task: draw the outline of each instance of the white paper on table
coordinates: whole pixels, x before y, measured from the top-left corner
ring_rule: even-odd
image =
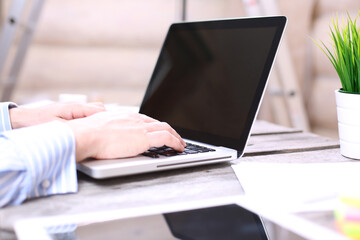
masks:
[[[242,162],[232,166],[245,192],[245,196],[250,198],[257,204],[266,205],[270,207],[276,207],[288,212],[334,210],[336,206],[338,194],[343,191],[359,191],[360,187],[360,162],[322,163],[286,163]]]

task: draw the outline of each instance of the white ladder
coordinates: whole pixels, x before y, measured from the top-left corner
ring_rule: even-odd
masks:
[[[271,101],[270,107],[274,117],[275,122],[278,123],[307,131],[309,131],[309,124],[307,115],[295,72],[293,66],[291,57],[289,53],[289,46],[285,35],[282,40],[281,45],[277,54],[277,58],[271,73],[271,80],[269,83],[267,92],[271,97],[270,101]],[[278,9],[276,0],[243,0],[244,7],[248,16],[278,15]]]
[[[14,89],[22,66],[26,55],[27,50],[31,42],[33,34],[45,0],[34,0],[30,1],[26,0],[13,0],[10,7],[2,27],[2,31],[0,37],[0,72],[1,96],[0,101],[10,101]],[[15,46],[15,52],[13,58],[9,60],[9,54],[11,46]],[[22,16],[24,15],[25,9],[29,9],[28,15],[24,21],[24,24],[21,24]],[[15,37],[19,29],[22,30],[18,41],[16,44]],[[4,70],[7,63],[9,64],[9,69],[5,74]]]
[[[271,73],[271,80],[268,85],[267,95],[272,98],[268,98],[270,104],[266,105],[272,109],[268,110],[272,113],[275,123],[293,127],[299,129],[306,131],[310,129],[307,115],[295,72],[293,66],[291,58],[289,54],[287,41],[285,35],[282,40],[281,45],[277,54],[277,58]],[[247,15],[251,16],[278,15],[278,10],[276,0],[243,0],[243,4]],[[187,0],[179,0],[181,21],[186,21],[186,12]]]

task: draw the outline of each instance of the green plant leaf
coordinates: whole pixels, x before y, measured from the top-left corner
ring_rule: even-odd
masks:
[[[354,93],[360,93],[360,26],[357,26],[357,21],[360,14],[360,10],[353,21],[347,11],[347,21],[343,21],[343,23],[340,27],[338,17],[333,18],[329,33],[332,47],[332,52],[321,40],[321,45],[314,41],[326,55],[332,64],[336,71],[340,79],[343,91]]]

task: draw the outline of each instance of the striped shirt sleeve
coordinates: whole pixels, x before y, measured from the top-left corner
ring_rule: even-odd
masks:
[[[59,121],[52,122],[31,127],[13,130],[0,133],[0,207],[19,204],[29,198],[58,194],[77,192],[76,164],[75,157],[75,142],[72,130],[65,124]]]
[[[11,125],[9,113],[9,108],[16,107],[16,104],[11,102],[3,102],[5,103],[0,103],[0,132],[2,132],[12,130]]]

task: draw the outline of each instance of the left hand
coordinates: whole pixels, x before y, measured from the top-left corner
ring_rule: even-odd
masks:
[[[29,108],[21,107],[13,108],[9,110],[11,124],[13,129],[24,127],[27,127],[55,120],[62,120],[60,121],[71,120],[86,117],[102,111],[106,110],[102,103],[91,103],[87,104],[75,103],[53,103],[44,106],[33,108]]]

